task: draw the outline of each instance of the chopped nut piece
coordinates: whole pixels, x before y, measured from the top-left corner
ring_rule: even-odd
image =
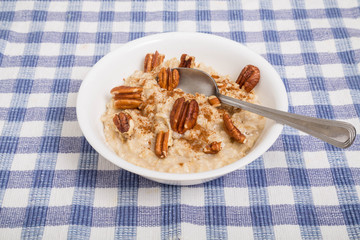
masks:
[[[150,72],[156,67],[160,65],[163,61],[165,57],[163,54],[159,54],[159,53],[157,50],[154,54],[150,53],[149,53],[145,56],[144,65],[144,72]]]
[[[227,132],[230,137],[234,138],[237,142],[241,143],[245,143],[244,142],[246,138],[245,135],[242,134],[235,126],[227,113],[224,113],[223,117],[224,127],[226,132]]]
[[[161,131],[157,134],[156,138],[155,149],[155,154],[160,158],[164,158],[167,156],[168,148],[169,131],[165,132]]]
[[[221,103],[219,99],[215,96],[210,96],[209,98],[208,96],[208,101],[210,104],[211,105],[215,107],[220,107],[221,105]]]
[[[141,97],[141,93],[143,89],[143,88],[139,87],[119,86],[114,88],[109,92],[114,95],[113,96],[114,100],[114,108],[119,109],[129,109],[138,108],[141,104],[142,102]]]
[[[161,68],[161,69],[158,76],[158,83],[160,86],[160,87],[168,90],[171,91],[178,86],[179,82],[179,74],[178,70],[174,69],[171,70],[170,68]]]
[[[181,134],[185,133],[187,130],[191,129],[195,126],[197,119],[197,118],[199,111],[199,106],[196,100],[187,101],[186,102],[184,97],[181,97],[176,100],[173,106],[172,110],[170,114],[170,123],[173,130]]]
[[[250,92],[258,83],[260,79],[260,73],[259,69],[255,66],[251,65],[246,65],[248,66],[245,66],[238,77],[236,81],[236,83],[238,83],[240,88],[242,88],[244,86],[245,91]]]
[[[133,121],[130,115],[126,113],[122,112],[120,112],[114,116],[113,121],[116,127],[120,133],[124,133],[129,131],[131,126],[133,125]]]
[[[206,146],[205,147],[203,150],[204,153],[209,154],[214,154],[218,153],[221,149],[221,142],[215,142],[217,141],[213,142]]]
[[[182,54],[180,60],[179,68],[180,67],[189,68],[193,68],[195,64],[195,57],[187,55],[188,54]]]

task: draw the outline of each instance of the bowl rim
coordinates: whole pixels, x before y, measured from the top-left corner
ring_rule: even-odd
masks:
[[[194,37],[205,39],[215,39],[223,41],[227,44],[232,44],[240,46],[255,55],[264,62],[272,67],[281,80],[281,78],[271,64],[260,55],[244,45],[235,41],[226,38],[211,34],[190,32],[169,32],[165,33],[160,33],[147,36],[130,41],[115,49],[105,55],[95,64],[92,67],[86,75],[82,82],[78,92],[76,107],[76,114],[80,128],[85,138],[96,151],[107,160],[121,168],[149,179],[154,179],[173,181],[189,181],[207,179],[213,179],[229,173],[247,165],[261,156],[270,148],[280,135],[284,126],[274,122],[273,126],[271,126],[269,130],[271,137],[266,138],[262,143],[262,147],[263,151],[251,152],[245,156],[236,161],[220,168],[202,172],[194,173],[169,173],[152,170],[135,165],[129,162],[117,155],[117,162],[113,158],[113,154],[110,154],[97,146],[95,138],[88,134],[82,123],[87,120],[84,115],[84,110],[81,110],[81,104],[85,96],[84,90],[88,83],[87,79],[97,70],[97,66],[101,65],[106,59],[106,58],[115,54],[125,48],[131,48],[157,40],[169,40],[180,37],[190,39]],[[283,96],[276,109],[284,111],[288,111],[288,101],[286,89],[282,81],[281,82]],[[109,150],[112,149],[108,146]]]

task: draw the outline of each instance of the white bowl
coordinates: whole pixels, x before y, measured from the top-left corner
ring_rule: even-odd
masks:
[[[261,79],[255,90],[262,105],[280,110],[287,111],[288,103],[286,91],[282,81],[272,66],[263,58],[246,47],[234,41],[213,35],[197,33],[179,33],[166,33],[153,35],[132,41],[108,54],[95,64],[83,81],[79,90],[76,107],[78,122],[85,137],[94,149],[105,158],[121,168],[161,183],[179,185],[190,185],[202,183],[219,177],[245,166],[266,152],[279,136],[282,130],[282,125],[278,124],[271,120],[267,119],[264,130],[254,146],[246,156],[231,164],[221,168],[205,172],[186,174],[176,174],[159,172],[143,168],[132,164],[121,158],[107,145],[103,132],[103,125],[100,118],[106,109],[106,104],[110,98],[109,90],[116,86],[122,84],[122,79],[128,77],[136,70],[143,69],[144,56],[156,50],[165,55],[165,60],[174,57],[178,58],[184,53],[195,56],[196,60],[214,68],[221,75],[230,75],[231,79],[235,80],[242,69],[245,65],[252,64],[258,67],[261,73]]]

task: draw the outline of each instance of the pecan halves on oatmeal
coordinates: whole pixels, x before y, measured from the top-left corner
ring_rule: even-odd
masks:
[[[174,69],[171,70],[170,68],[161,68],[161,69],[158,76],[158,83],[160,87],[168,90],[171,91],[178,86],[179,82],[179,74],[178,70]]]
[[[163,158],[167,157],[168,149],[169,131],[165,132],[161,131],[157,134],[156,138],[155,149],[155,153],[159,158]]]
[[[144,65],[144,72],[150,72],[156,67],[160,65],[163,61],[165,57],[163,54],[159,54],[159,52],[157,51],[154,53],[149,53],[145,56]]]
[[[187,55],[188,54],[182,54],[180,60],[179,68],[180,67],[189,68],[193,68],[195,64],[195,57]]]
[[[215,142],[217,141],[213,142],[212,142],[206,146],[205,147],[203,150],[204,153],[209,154],[214,154],[218,153],[221,149],[221,142]]]
[[[239,75],[236,81],[236,83],[238,83],[240,88],[242,88],[244,86],[245,91],[250,92],[258,83],[260,79],[260,73],[259,69],[255,66],[251,65],[246,65],[248,66],[245,66]]]
[[[130,132],[134,124],[132,119],[130,115],[126,113],[122,112],[119,113],[114,115],[113,122],[119,132],[122,133]]]
[[[224,113],[223,118],[224,126],[225,130],[230,137],[234,138],[237,142],[241,143],[245,143],[244,142],[246,139],[245,135],[242,134],[235,126],[227,113]]]
[[[220,107],[221,105],[221,103],[219,99],[215,96],[209,96],[208,99],[209,104],[213,106],[214,107]]]
[[[137,108],[141,105],[142,101],[141,98],[141,94],[143,90],[143,88],[139,87],[119,86],[114,88],[109,92],[113,95],[114,101],[114,108],[117,109],[132,109]]]
[[[186,102],[184,97],[181,97],[176,100],[173,106],[172,110],[170,114],[170,123],[171,127],[174,131],[179,133],[182,134],[186,132],[187,130],[191,129],[195,126],[199,112],[199,106],[196,100],[187,101]]]

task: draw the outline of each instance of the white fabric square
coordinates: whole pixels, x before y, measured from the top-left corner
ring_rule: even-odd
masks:
[[[30,32],[31,24],[33,22],[27,21],[23,21],[19,22],[16,21],[12,22],[11,29],[13,32],[24,33],[28,33]]]
[[[78,93],[76,92],[69,92],[67,95],[67,101],[66,106],[69,107],[76,107],[77,97]]]
[[[35,73],[34,75],[34,79],[51,79],[55,77],[56,69],[57,68],[41,67],[36,67]]]
[[[163,30],[163,22],[161,21],[147,21],[145,24],[145,28],[144,32],[162,32]]]
[[[93,205],[95,207],[116,207],[117,205],[118,193],[118,189],[116,188],[95,188],[95,193]]]
[[[2,207],[26,207],[28,204],[28,200],[30,189],[31,188],[15,188],[13,189],[9,188],[7,189],[6,189],[2,204]]]
[[[18,239],[22,239],[21,236],[22,232],[22,228],[1,228],[1,236],[3,239],[14,240]]]
[[[287,77],[290,78],[306,78],[305,66],[286,66],[285,68]]]
[[[180,235],[178,239],[185,240],[202,239],[206,239],[206,226],[192,224],[190,223],[182,222],[181,225],[181,237]]]
[[[114,234],[114,227],[91,227],[90,238],[91,239],[95,239],[93,240],[99,239],[103,239],[110,240],[114,239],[115,235]]]
[[[281,45],[281,49],[284,53],[289,54],[298,54],[302,53],[301,46],[299,41],[285,41],[280,43]]]
[[[342,89],[344,90],[331,91],[327,92],[329,93],[329,97],[331,101],[331,104],[336,106],[343,105],[353,104],[353,101],[351,96],[350,91],[349,89]]]
[[[358,18],[342,18],[342,21],[346,27],[347,28],[357,28],[358,24]],[[352,45],[352,49],[358,49],[359,44],[357,44],[357,46]],[[359,38],[354,38],[357,39]],[[356,42],[358,42],[357,40]]]
[[[68,234],[68,230],[69,226],[68,225],[56,226],[48,226],[48,225],[44,227],[44,231],[43,234],[42,239],[67,239]]]
[[[298,225],[275,225],[274,228],[275,239],[285,240],[289,239],[294,240],[302,240],[300,228]]]
[[[41,43],[39,53],[40,56],[59,56],[60,52],[60,44],[48,43]]]
[[[291,6],[291,1],[272,1],[272,6],[273,4],[272,9],[275,10],[292,10],[293,8],[292,4]]]
[[[82,11],[85,12],[99,12],[101,8],[101,2],[95,1],[84,1],[82,4]],[[129,10],[131,9],[126,9]]]
[[[196,30],[196,23],[192,21],[179,21],[178,24],[178,31],[181,32],[195,32]]]
[[[63,123],[61,135],[63,137],[79,137],[83,136],[82,132],[77,121],[64,121]]]
[[[153,2],[148,2],[146,5],[146,12],[160,12],[164,11],[164,3],[163,1],[151,1]],[[170,9],[165,9],[165,10],[169,10]],[[131,10],[131,9],[132,8],[128,9]]]
[[[98,22],[80,22],[79,25],[79,30],[77,30],[81,33],[94,33],[98,32]]]
[[[218,10],[223,10],[227,11],[228,9],[228,4],[226,2],[222,1],[211,1],[209,2],[210,6],[210,9],[213,10],[220,11]]]
[[[242,22],[244,29],[245,32],[262,32],[263,29],[262,24],[260,21],[242,21]]]
[[[228,32],[230,31],[229,24],[227,21],[213,21],[209,24],[211,24],[211,31],[214,32]]]
[[[154,240],[161,239],[161,227],[137,227],[136,239],[139,240],[149,239]]]
[[[253,232],[253,228],[251,227],[241,227],[231,226],[227,226],[227,235],[228,239],[237,239],[248,240],[252,240],[254,239]]]
[[[359,153],[358,151],[344,151],[348,164],[350,168],[360,168],[360,164]]]
[[[224,188],[224,194],[227,207],[228,206],[250,206],[249,200],[249,196],[248,189],[246,188]]]
[[[71,75],[71,79],[81,81],[84,79],[91,68],[89,67],[74,67],[73,69],[72,67]]]
[[[71,188],[52,188],[49,202],[49,206],[68,206],[72,204],[72,201],[74,193],[74,189],[73,187]]]
[[[320,151],[316,152],[303,152],[304,160],[306,168],[312,168],[310,169],[321,168],[330,168],[330,166],[328,160],[327,155],[325,151]]]
[[[259,2],[260,1],[245,1],[247,2],[242,4],[242,9],[245,10],[258,10],[260,9]]]
[[[98,161],[97,170],[106,170],[104,171],[113,170],[119,170],[120,168],[100,155],[99,156]]]
[[[305,8],[308,9],[325,9],[325,7],[323,1],[308,1],[310,2],[305,1]]]
[[[112,32],[129,32],[130,30],[130,22],[113,22],[112,28]]]
[[[11,169],[13,171],[30,171],[35,169],[36,162],[37,158],[37,154],[36,153],[34,154],[15,154],[15,155],[12,162]]]
[[[336,53],[337,51],[334,39],[329,39],[331,40],[315,41],[314,42],[316,50],[316,52],[323,53]]]
[[[20,134],[20,137],[40,137],[43,135],[44,121],[31,121],[29,122],[23,122]]]
[[[291,95],[292,103],[295,106],[314,105],[313,97],[311,92],[291,92],[290,95]]]
[[[65,25],[65,21],[46,21],[44,25],[44,27],[43,31],[46,32],[58,32],[62,33],[64,29]]]
[[[68,4],[70,4],[66,1],[50,1],[49,4],[48,11],[51,12],[66,12],[68,9]]]
[[[0,96],[0,107],[6,108],[10,107],[11,102],[13,95],[12,93],[1,93]]]
[[[331,26],[329,20],[326,18],[312,18],[310,22],[310,29],[314,29],[321,28],[331,29]]]
[[[204,196],[204,192],[203,188],[186,187],[182,187],[181,190],[181,204],[183,204],[193,206],[204,206],[205,204]]]
[[[15,12],[16,11],[33,10],[34,8],[34,3],[36,2],[32,1],[20,1],[16,2]]]
[[[139,188],[138,193],[138,206],[160,206],[161,204],[161,189],[157,187],[153,188]]]
[[[195,10],[196,8],[196,2],[194,1],[179,1],[178,3],[178,7],[177,7],[179,12],[182,11]]]
[[[285,153],[280,151],[268,151],[263,154],[265,168],[287,168],[288,166],[286,160]]]
[[[16,79],[20,69],[19,67],[8,67],[7,66],[6,71],[2,71],[0,75],[0,80],[3,80]]]
[[[57,158],[55,170],[77,170],[80,156],[80,153],[58,153]]]
[[[25,44],[21,43],[7,43],[5,48],[4,55],[13,56],[20,56],[24,55]]]
[[[281,21],[276,21],[276,27],[278,31],[285,31],[296,30],[297,28],[295,24],[295,21],[293,20],[279,20]]]
[[[319,206],[330,205],[339,205],[338,197],[337,194],[335,186],[331,186],[331,187],[311,187],[313,199],[315,205],[321,205]]]
[[[50,94],[48,93],[34,93],[29,95],[27,107],[29,108],[40,107],[48,107],[50,98]]]
[[[345,240],[349,239],[349,234],[345,225],[341,226],[320,226],[320,228],[322,236],[323,239],[332,240],[339,240],[337,239]]]
[[[130,12],[131,10],[131,2],[127,1],[126,2],[124,1],[114,1],[114,12]]]
[[[343,68],[341,64],[327,64],[325,65],[321,65],[322,73],[325,78],[343,78],[344,76]]]
[[[291,204],[291,205],[295,204],[293,195],[293,191],[291,186],[270,186],[266,189],[268,190],[269,200],[270,205],[276,205],[287,204]]]

